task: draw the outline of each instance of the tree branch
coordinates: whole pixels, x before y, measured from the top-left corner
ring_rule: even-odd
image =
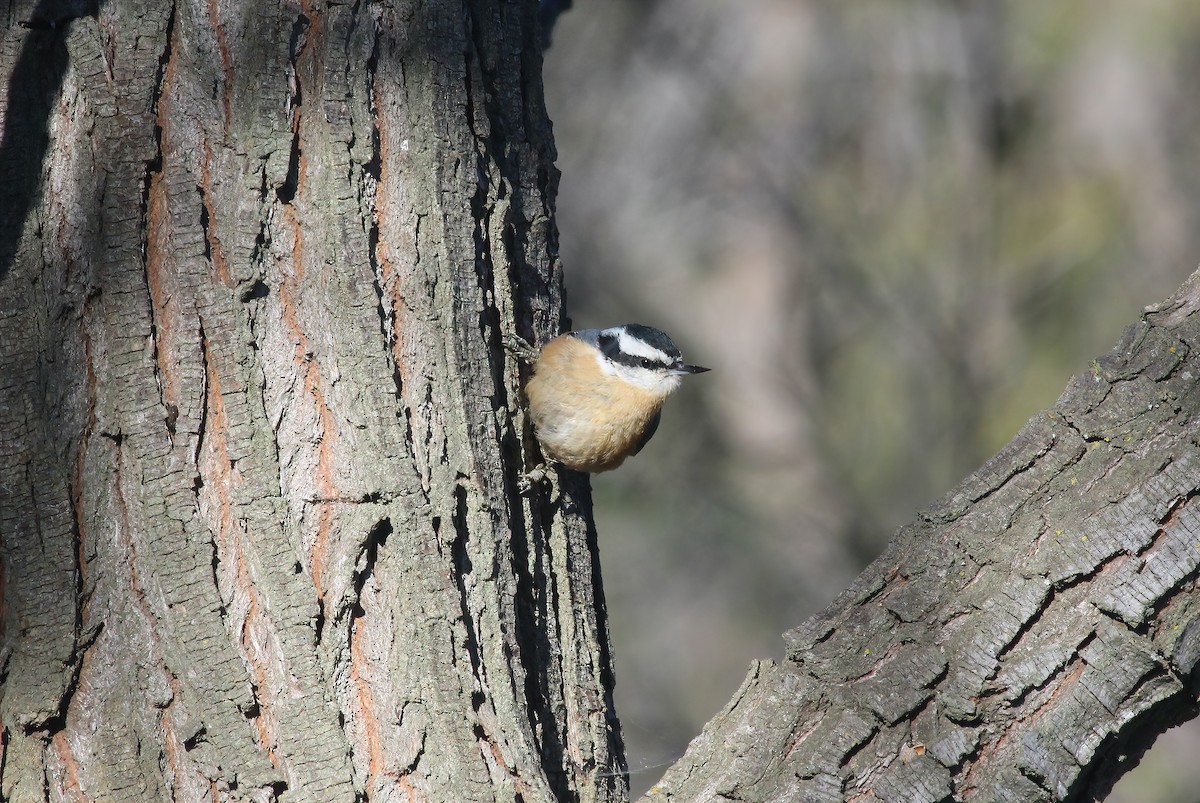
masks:
[[[885,552],[828,609],[786,634],[787,656],[783,663],[757,662],[726,710],[716,717],[645,800],[937,801],[941,800],[1060,801],[1100,799],[1163,730],[1197,715],[1200,601],[1195,585],[1200,558],[1200,419],[1200,276],[1197,271],[1171,300],[1146,310],[1111,352],[1074,380],[1051,409],[1034,417],[1002,451],[897,534]]]

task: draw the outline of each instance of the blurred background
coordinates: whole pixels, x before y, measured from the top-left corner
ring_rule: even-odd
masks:
[[[1194,95],[1200,64],[1200,3],[1186,0],[1015,0],[1005,3],[940,0],[578,0],[558,21],[543,70],[562,172],[558,217],[571,314],[576,328],[637,321],[669,331],[688,358],[715,371],[688,381],[667,408],[658,435],[638,458],[592,480],[617,668],[617,705],[625,730],[635,794],[645,791],[731,697],[753,657],[782,658],[781,634],[827,604],[880,550],[893,532],[1004,445],[1027,419],[1053,402],[1072,377],[1109,349],[1144,306],[1167,297],[1200,262],[1200,106]],[[1109,800],[1143,803],[1195,803],[1200,782],[1200,728],[1194,723],[1164,736]]]

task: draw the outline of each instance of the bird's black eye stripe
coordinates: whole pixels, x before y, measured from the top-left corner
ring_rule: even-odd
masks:
[[[620,352],[619,344],[617,336],[611,334],[601,333],[598,339],[598,344],[601,352],[611,359],[615,358]]]
[[[648,369],[655,367],[657,364],[656,362],[648,358],[641,358],[640,363],[641,367]]]

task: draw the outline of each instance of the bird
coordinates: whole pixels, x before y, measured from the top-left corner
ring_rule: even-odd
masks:
[[[533,373],[524,389],[535,435],[546,458],[575,471],[594,473],[615,469],[642,449],[657,430],[664,401],[679,387],[682,377],[711,370],[684,362],[680,350],[666,333],[646,325],[631,323],[603,329],[586,329],[564,333],[548,341],[539,352],[530,351]]]

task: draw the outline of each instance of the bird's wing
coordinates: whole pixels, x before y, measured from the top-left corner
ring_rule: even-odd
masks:
[[[658,411],[653,417],[639,439],[631,453],[633,455],[638,454],[654,435],[660,423],[661,411]]]

